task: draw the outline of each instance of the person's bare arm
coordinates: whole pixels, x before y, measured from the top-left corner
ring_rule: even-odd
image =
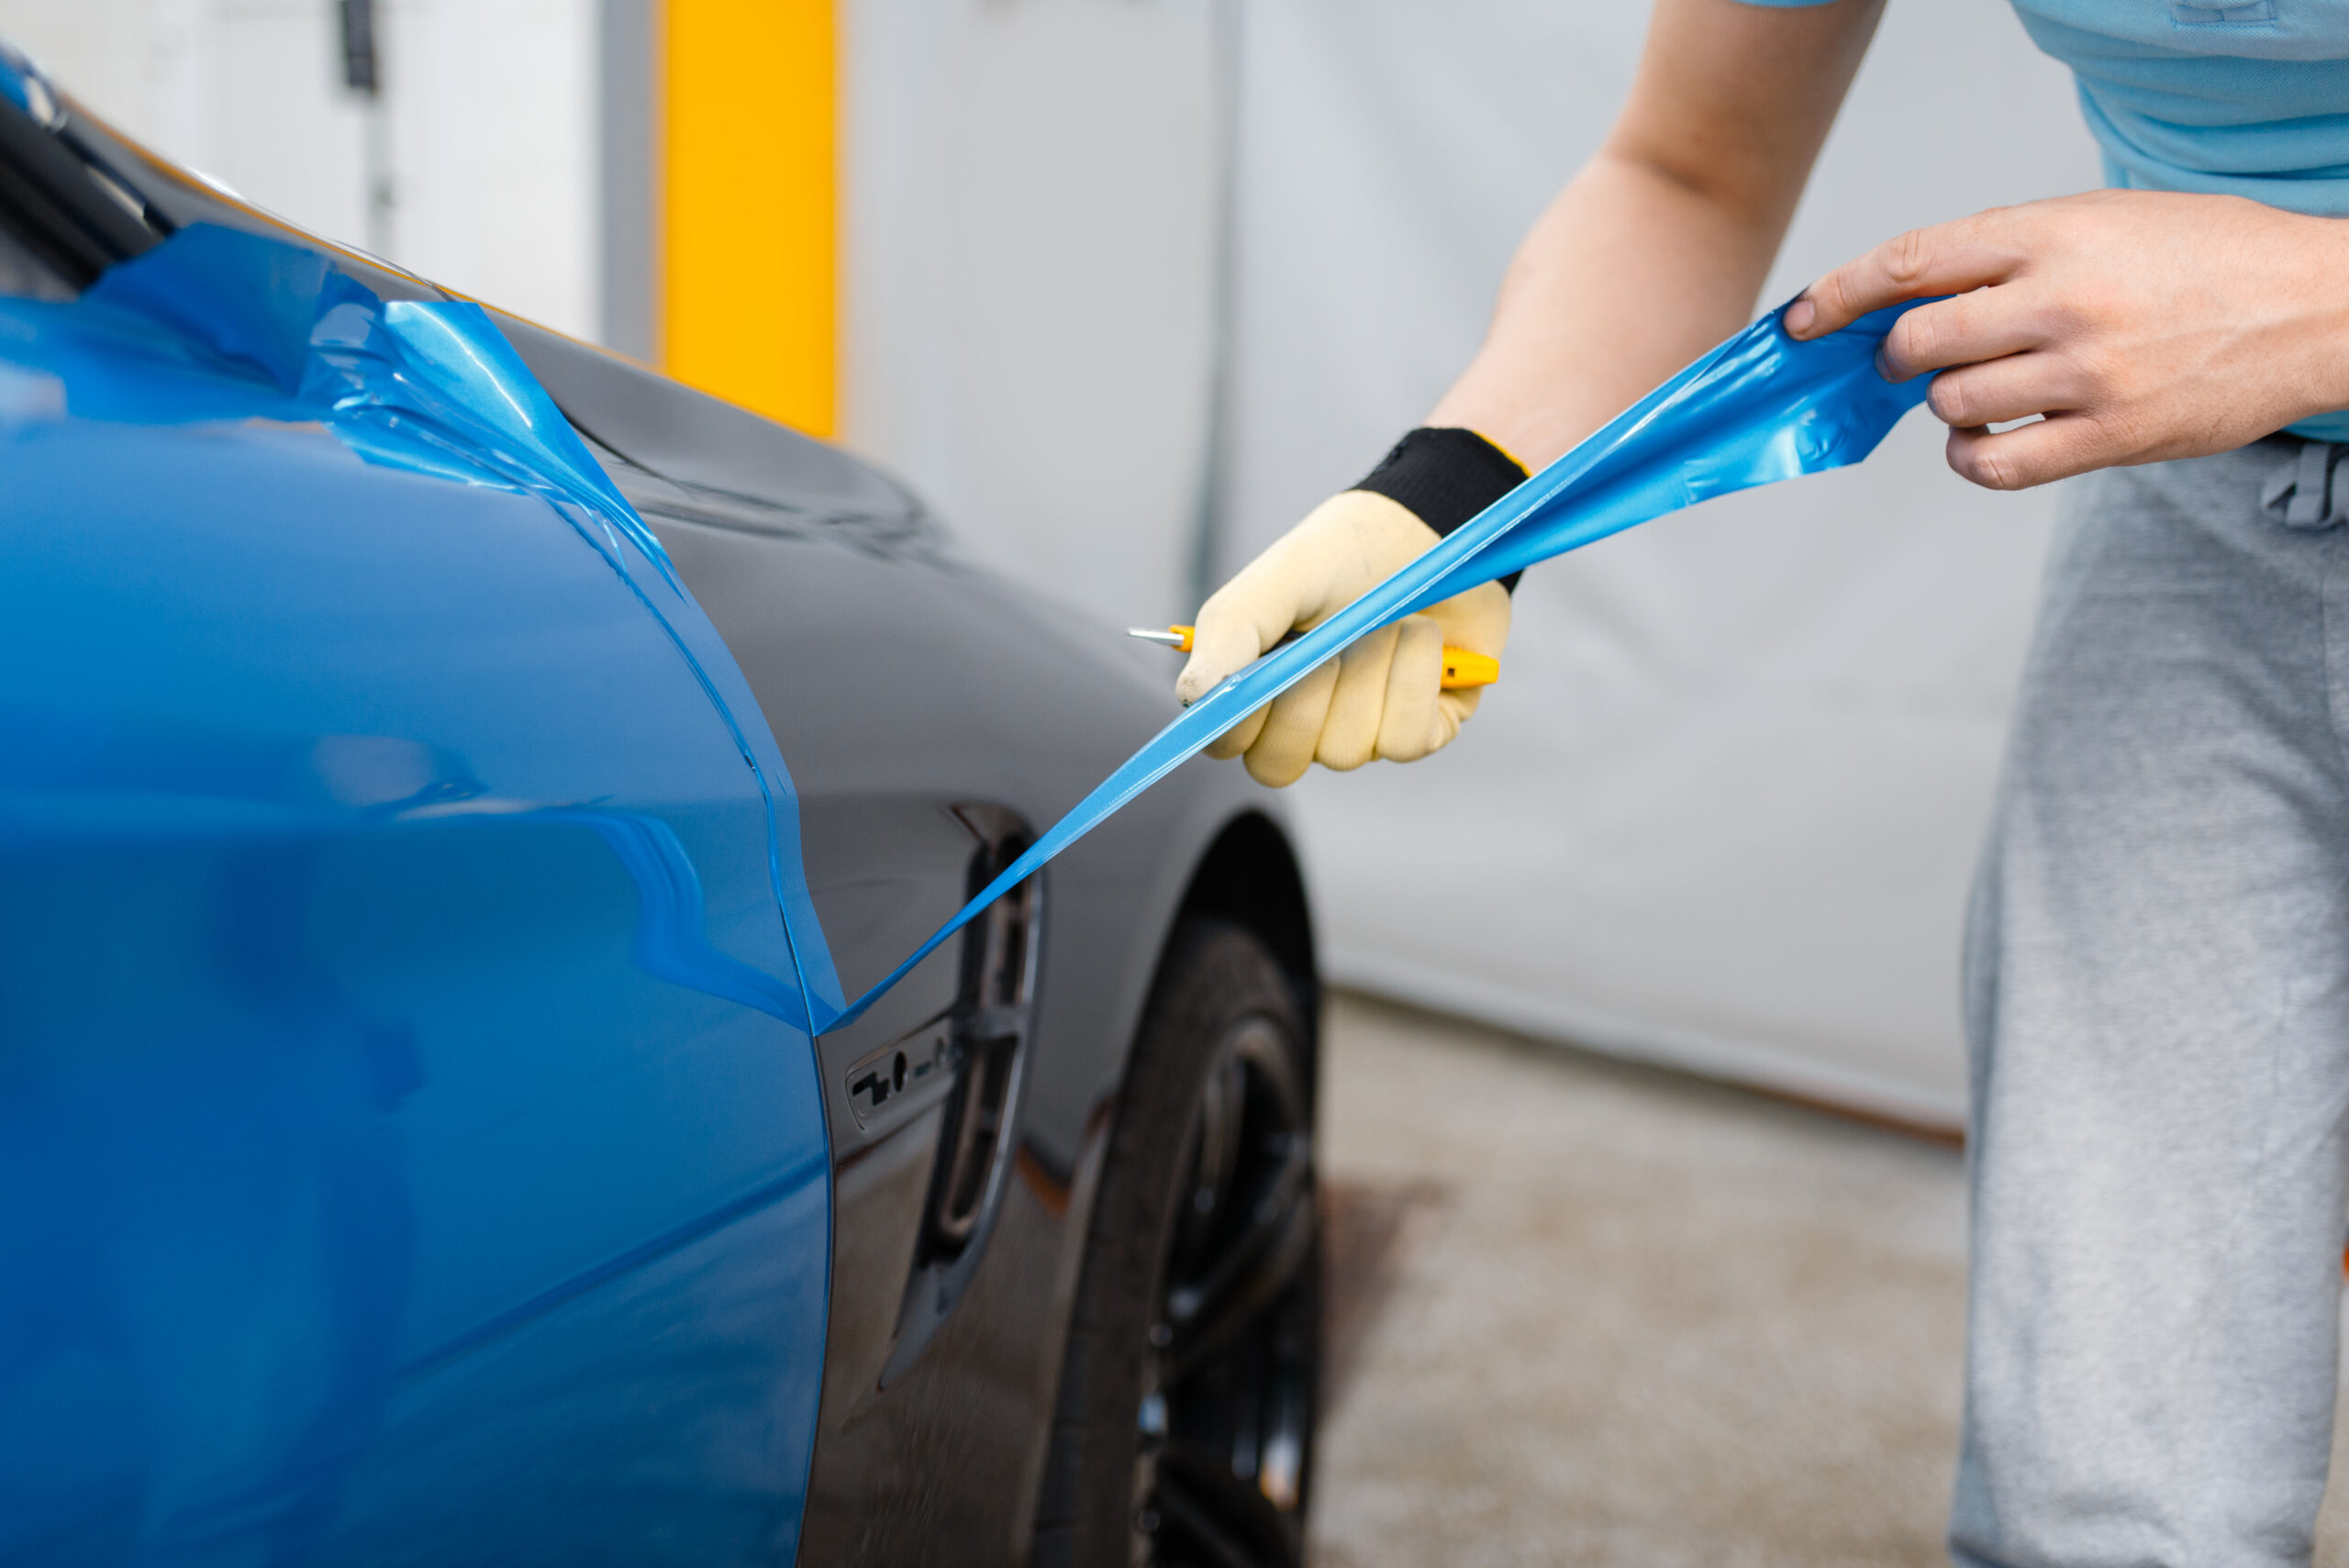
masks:
[[[1606,143],[1538,220],[1511,262],[1484,347],[1427,422],[1473,428],[1538,470],[1747,320],[1834,116],[1876,27],[1883,0],[1846,0],[1800,8],[1767,8],[1724,0],[1659,0],[1631,94]]]
[[[1400,463],[1415,438],[1464,437],[1473,462],[1453,443],[1419,469],[1415,504],[1449,488],[1450,504],[1551,461],[1746,320],[1824,138],[1874,29],[1883,0],[1835,0],[1817,7],[1765,8],[1723,0],[1657,0],[1633,93],[1604,147],[1540,219],[1514,259],[1485,347],[1428,420],[1388,457]],[[1222,735],[1208,753],[1244,759],[1252,775],[1275,787],[1296,780],[1315,761],[1335,770],[1424,756],[1448,743],[1476,707],[1480,692],[1440,687],[1443,646],[1498,659],[1506,642],[1512,601],[1502,584],[1488,582],[1364,639]],[[1367,481],[1324,502],[1208,599],[1197,613],[1192,656],[1177,681],[1177,695],[1191,702],[1270,648],[1290,628],[1316,625],[1442,538],[1427,516]]]

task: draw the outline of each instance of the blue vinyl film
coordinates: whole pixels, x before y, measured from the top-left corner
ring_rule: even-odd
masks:
[[[1706,498],[1860,461],[1928,390],[1928,377],[1895,386],[1875,373],[1874,353],[1906,306],[1880,311],[1822,340],[1796,342],[1773,312],[1698,361],[1339,615],[1233,676],[1166,727],[867,995],[844,1005],[797,862],[797,822],[784,765],[764,727],[738,719],[757,709],[739,672],[674,577],[661,549],[478,307],[462,304],[379,304],[310,250],[200,225],[147,257],[111,270],[76,307],[0,302],[20,317],[52,313],[47,362],[81,359],[75,411],[104,418],[251,417],[252,387],[223,388],[197,351],[266,375],[284,398],[281,417],[323,408],[336,435],[371,460],[534,492],[576,525],[668,628],[758,780],[770,814],[769,877],[790,939],[800,1021],[817,1034],[843,1026],[991,903],[1214,738],[1361,636],[1464,590]],[[649,565],[666,602],[656,606],[633,562]]]
[[[1353,639],[1457,592],[1709,496],[1860,461],[1925,392],[1874,374],[1890,310],[1817,343],[1794,344],[1772,315],[1719,348],[1343,612],[1225,682],[1162,731],[869,994],[846,1004],[805,884],[791,777],[738,667],[651,535],[484,313],[467,303],[384,301],[304,245],[200,224],[115,267],[68,305],[0,298],[0,491],[9,502],[0,604],[0,1562],[379,1562],[438,1538],[494,1561],[787,1560],[802,1508],[826,1314],[829,1167],[811,1037],[844,1025],[990,902]],[[573,1478],[559,1515],[442,1516],[480,1496],[546,1497],[545,1465]]]
[[[411,1562],[422,1542],[481,1562],[788,1562],[802,1511],[822,1362],[829,1244],[829,1153],[811,1033],[841,998],[801,875],[790,779],[739,669],[651,537],[478,306],[380,300],[305,246],[200,225],[109,271],[73,303],[0,303],[0,1563],[112,1564]]]

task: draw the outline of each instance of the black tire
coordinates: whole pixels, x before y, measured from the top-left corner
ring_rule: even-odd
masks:
[[[1309,1038],[1294,991],[1266,945],[1243,927],[1197,919],[1178,927],[1162,963],[1130,1063],[1088,1235],[1034,1541],[1035,1568],[1292,1568],[1302,1562],[1322,1330]]]

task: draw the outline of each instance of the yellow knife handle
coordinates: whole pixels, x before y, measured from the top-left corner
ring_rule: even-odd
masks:
[[[1442,669],[1440,684],[1442,689],[1458,689],[1487,686],[1497,682],[1500,672],[1497,659],[1447,645],[1442,650]],[[1186,625],[1173,625],[1167,629],[1180,637],[1177,651],[1187,653],[1193,650],[1194,628]]]
[[[1444,689],[1475,688],[1487,686],[1497,683],[1499,676],[1499,666],[1496,658],[1445,645],[1442,650],[1442,672],[1439,685]]]

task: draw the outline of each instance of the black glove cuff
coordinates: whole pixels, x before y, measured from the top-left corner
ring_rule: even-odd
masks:
[[[1515,459],[1476,432],[1465,428],[1420,427],[1407,433],[1355,489],[1382,495],[1409,509],[1441,537],[1448,536],[1523,482],[1529,473]],[[1512,593],[1522,572],[1499,579],[1505,589]]]

